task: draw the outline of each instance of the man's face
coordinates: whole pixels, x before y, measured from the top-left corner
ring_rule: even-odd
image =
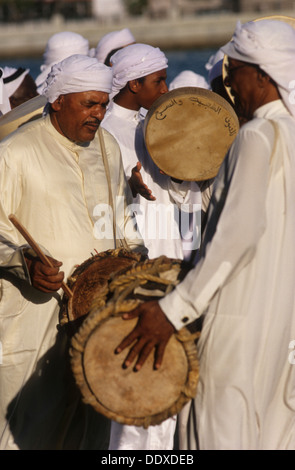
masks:
[[[146,76],[141,83],[139,81],[139,88],[137,93],[137,97],[139,105],[145,109],[149,109],[157,98],[158,98],[163,94],[168,92],[168,88],[166,83],[167,75],[166,69],[164,69]]]
[[[252,119],[253,113],[261,104],[261,89],[258,82],[259,71],[257,66],[248,63],[233,59],[228,59],[227,76],[225,80],[225,85],[230,87],[231,92],[238,104],[240,114],[248,119]]]
[[[59,132],[73,142],[84,143],[92,141],[105,114],[107,105],[109,101],[109,97],[108,93],[97,91],[86,91],[88,92],[70,93],[65,95],[61,95],[52,105],[53,113],[51,113],[51,119],[54,126]]]

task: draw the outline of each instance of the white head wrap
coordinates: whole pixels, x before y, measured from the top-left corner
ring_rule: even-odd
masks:
[[[127,28],[118,31],[110,32],[102,37],[98,43],[93,56],[97,58],[98,61],[104,63],[108,55],[112,50],[126,46],[136,42],[135,38],[129,29]]]
[[[42,94],[46,97],[48,102],[52,103],[61,95],[65,94],[89,91],[101,91],[107,93],[111,93],[112,81],[112,69],[98,62],[97,59],[82,55],[73,55],[54,65],[53,66],[46,80],[44,89]]]
[[[9,97],[13,95],[14,93],[19,87],[23,81],[25,77],[30,71],[30,69],[16,68],[8,67],[4,67],[3,70],[3,81],[7,96]]]
[[[208,80],[211,86],[213,80],[219,76],[222,76],[222,70],[224,55],[223,51],[220,48],[215,54],[211,56],[205,66],[206,70],[208,70]]]
[[[118,51],[111,57],[113,74],[113,96],[126,86],[128,81],[140,78],[161,70],[168,68],[168,60],[163,52],[158,48],[153,47],[149,45],[137,43],[137,44],[130,45]]]
[[[293,116],[295,116],[295,101],[293,96],[295,85],[295,31],[292,26],[282,21],[268,19],[249,22],[243,25],[238,21],[232,40],[220,49],[231,58],[257,65],[272,78],[277,85],[283,101],[285,105]]]
[[[89,49],[89,41],[79,34],[78,33],[70,32],[65,31],[65,32],[56,33],[48,40],[45,51],[43,55],[43,64],[40,68],[41,72],[36,79],[37,89],[38,93],[42,93],[42,87],[52,66],[57,63],[74,54],[88,55]]]
[[[184,70],[174,78],[171,82],[169,86],[169,91],[182,87],[198,87],[206,89],[209,89],[209,85],[204,77],[201,75],[189,70]]]
[[[1,114],[5,114],[11,110],[11,107],[9,99],[19,87],[23,81],[25,77],[30,71],[30,69],[16,68],[6,66],[3,68],[2,85],[3,89],[2,90],[2,97],[0,105]]]

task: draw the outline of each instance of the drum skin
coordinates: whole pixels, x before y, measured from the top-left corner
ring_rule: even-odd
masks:
[[[157,99],[147,113],[144,124],[144,133],[146,146],[151,157],[156,165],[166,174],[176,179],[190,181],[204,181],[215,177],[223,160],[239,129],[239,123],[238,118],[232,106],[223,98],[212,91],[196,87],[183,87],[168,92]]]
[[[196,340],[200,332],[193,334],[185,328],[171,337],[166,348],[162,365],[159,370],[154,370],[154,358],[152,353],[140,371],[135,372],[133,367],[123,368],[122,364],[127,353],[115,354],[115,349],[122,340],[135,326],[137,319],[125,321],[121,317],[122,313],[133,310],[139,304],[147,300],[163,297],[173,289],[188,272],[189,266],[184,262],[161,257],[156,259],[138,263],[133,267],[113,276],[109,288],[112,295],[103,307],[97,307],[94,300],[93,307],[76,334],[72,337],[70,350],[72,371],[84,401],[89,404],[98,412],[111,419],[124,424],[147,427],[158,424],[169,417],[177,414],[188,401],[195,396],[198,379],[198,363],[196,347]]]

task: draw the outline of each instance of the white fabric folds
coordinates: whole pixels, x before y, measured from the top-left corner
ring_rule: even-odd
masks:
[[[295,99],[294,95],[295,85],[295,29],[290,25],[282,21],[266,19],[265,20],[253,21],[247,23],[243,25],[238,21],[232,40],[220,49],[231,58],[249,63],[256,64],[272,78],[277,85],[283,101],[285,105],[292,115],[295,116]]]
[[[127,46],[118,51],[111,57],[113,76],[113,88],[112,93],[115,94],[125,87],[128,81],[140,78],[161,70],[168,67],[168,60],[163,52],[159,49],[145,44],[138,43]]]
[[[88,91],[101,91],[106,93],[110,93],[112,85],[112,69],[98,62],[97,59],[82,55],[76,54],[65,59],[61,62],[53,66],[47,78],[44,89],[42,94],[46,97],[49,103],[53,103],[60,95]]]

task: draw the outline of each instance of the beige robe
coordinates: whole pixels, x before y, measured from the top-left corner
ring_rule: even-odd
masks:
[[[197,266],[177,288],[174,292],[159,302],[172,323],[178,329],[204,314],[203,328],[198,345],[200,365],[200,376],[196,397],[192,404],[187,423],[182,423],[180,440],[182,449],[223,450],[268,450],[295,449],[295,366],[290,359],[295,337],[295,259],[294,252],[295,230],[295,122],[281,101],[277,100],[256,110],[254,119],[242,127],[216,179],[208,217],[204,245],[204,256]],[[279,131],[276,140],[274,128]],[[275,128],[270,121],[276,122]]]
[[[59,329],[58,317],[62,291],[52,295],[43,293],[31,287],[24,265],[21,247],[26,242],[7,218],[10,213],[14,213],[44,250],[56,259],[62,261],[66,279],[76,266],[89,258],[92,254],[114,248],[114,238],[101,238],[98,228],[108,224],[101,210],[108,202],[108,189],[98,136],[90,144],[80,145],[74,144],[55,130],[48,116],[25,126],[2,142],[0,146],[0,235],[1,239],[0,250],[1,293],[0,308],[0,338],[2,350],[0,369],[0,449],[54,449],[75,448],[88,449],[107,448],[108,442],[109,423],[87,406],[81,404],[66,359],[68,349],[67,338]],[[124,177],[119,147],[111,135],[103,131],[114,196],[121,197],[126,206],[132,199]],[[129,232],[125,232],[130,248],[139,251],[143,248],[138,234],[134,235],[132,223],[127,211],[117,213],[117,222],[122,234],[129,227]],[[127,238],[130,231],[133,238]]]

